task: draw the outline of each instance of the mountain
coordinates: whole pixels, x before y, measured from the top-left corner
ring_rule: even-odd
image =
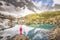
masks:
[[[48,10],[55,10],[55,8],[56,8],[53,0],[48,0],[50,1],[46,0],[0,0],[0,13],[4,14],[5,15],[10,15],[15,17],[19,17],[34,13],[38,13]],[[53,5],[54,5],[54,6],[53,7]],[[57,6],[58,6],[58,5],[57,4]],[[25,15],[23,15],[23,14],[24,14]]]
[[[0,13],[7,15],[11,15],[16,17],[17,15],[18,17],[24,14],[29,13],[35,12],[34,8],[35,9],[38,9],[36,7],[31,0],[20,0],[19,2],[16,0],[0,0]],[[27,13],[27,11],[28,11],[28,12]]]
[[[34,8],[36,8],[36,7],[31,0],[18,0],[20,1],[14,0],[0,0],[0,4],[1,6],[0,7],[5,9],[3,9],[3,10],[16,11],[16,8],[18,8],[22,9],[20,8],[25,9],[27,6],[28,9],[34,11],[33,7]],[[6,9],[6,7],[7,7],[7,8]],[[11,8],[11,9],[10,10],[10,8]]]
[[[54,8],[56,9],[60,9],[60,4],[55,4]]]

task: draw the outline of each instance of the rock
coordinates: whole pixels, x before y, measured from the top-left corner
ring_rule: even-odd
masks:
[[[58,27],[54,29],[52,33],[49,33],[49,38],[52,40],[60,40],[60,28]]]
[[[55,38],[56,40],[60,40],[60,28],[56,28],[54,32],[55,32],[56,37]]]
[[[30,39],[23,35],[17,35],[12,39],[15,40],[30,40]]]

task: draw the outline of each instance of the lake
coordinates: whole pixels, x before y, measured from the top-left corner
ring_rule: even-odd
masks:
[[[39,28],[47,29],[51,29],[56,27],[56,25],[48,24],[39,24],[35,25],[31,24],[33,25],[27,25],[29,26]]]

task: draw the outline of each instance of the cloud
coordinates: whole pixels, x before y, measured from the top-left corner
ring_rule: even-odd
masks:
[[[60,4],[60,0],[53,0],[54,2],[54,4]]]

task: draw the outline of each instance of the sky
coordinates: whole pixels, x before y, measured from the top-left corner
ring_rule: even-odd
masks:
[[[47,6],[47,5],[51,7],[52,5],[53,7],[54,1],[52,0],[33,0],[33,1],[36,5],[36,6],[40,7],[43,6]]]
[[[51,5],[53,1],[55,4],[60,4],[60,0],[34,0],[32,1],[37,2],[42,1],[40,2],[44,3],[48,1],[50,1]]]

